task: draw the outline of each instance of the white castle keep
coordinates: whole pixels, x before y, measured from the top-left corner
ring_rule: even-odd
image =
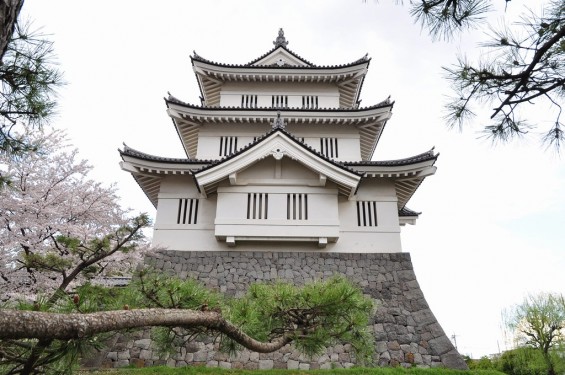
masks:
[[[400,230],[403,225],[414,224],[420,214],[407,208],[407,204],[425,178],[435,173],[437,154],[431,150],[405,159],[380,161],[372,160],[385,125],[392,116],[393,102],[387,99],[369,107],[360,107],[360,94],[370,61],[366,56],[351,63],[335,66],[314,65],[289,49],[281,28],[272,50],[247,64],[236,65],[213,62],[194,53],[190,59],[201,91],[201,104],[189,104],[169,95],[166,104],[187,158],[171,158],[149,155],[126,146],[121,151],[121,167],[132,175],[157,210],[152,244],[166,249],[147,256],[146,263],[161,271],[198,280],[206,286],[231,296],[243,295],[251,283],[281,280],[298,284],[339,274],[346,276],[377,301],[378,307],[371,323],[375,338],[375,365],[468,368],[433,315],[417,282],[409,253],[402,252]],[[117,367],[129,364],[183,366],[194,364],[231,368],[266,369],[270,368],[309,369],[353,366],[356,360],[345,345],[328,348],[320,358],[305,358],[288,346],[271,355],[243,352],[232,358],[219,351],[215,343],[202,341],[178,349],[174,356],[164,359],[151,350],[150,339],[144,337],[119,353],[126,359],[118,360],[118,348],[108,348],[107,365]]]
[[[373,161],[373,155],[385,126],[392,114],[393,102],[387,99],[369,107],[360,107],[360,94],[370,61],[367,56],[350,63],[334,66],[314,65],[289,49],[281,28],[272,50],[243,66],[213,62],[194,53],[191,60],[201,93],[201,105],[186,103],[170,95],[165,102],[187,157],[182,159],[154,156],[126,147],[121,152],[121,168],[131,173],[157,210],[153,240],[155,245],[175,250],[196,251],[301,251],[351,253],[401,253],[400,227],[407,224],[415,224],[419,214],[407,208],[407,203],[426,177],[435,173],[437,155],[432,150],[400,160]]]

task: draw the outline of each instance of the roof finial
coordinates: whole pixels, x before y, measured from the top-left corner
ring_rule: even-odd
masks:
[[[275,129],[283,129],[287,126],[286,125],[281,117],[281,115],[280,111],[277,111],[277,116],[273,122],[272,124],[272,128]]]
[[[275,46],[276,47],[283,46],[281,47],[286,47],[288,43],[285,38],[284,36],[284,32],[282,28],[280,28],[278,32],[278,35],[276,39],[273,43]]]

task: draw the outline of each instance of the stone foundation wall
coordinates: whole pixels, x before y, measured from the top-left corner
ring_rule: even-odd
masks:
[[[250,283],[279,280],[290,281],[297,284],[328,278],[335,274],[342,274],[362,287],[365,293],[377,300],[378,309],[371,323],[376,338],[375,363],[380,366],[396,366],[445,367],[466,370],[466,364],[445,334],[430,309],[416,279],[409,253],[352,254],[300,252],[206,252],[162,251],[147,257],[145,262],[158,269],[184,278],[193,277],[209,287],[231,296],[239,296],[244,294]],[[350,367],[356,363],[347,345],[340,345],[327,349],[326,353],[317,358],[308,359],[288,345],[276,353],[260,354],[242,350],[235,358],[217,351],[217,347],[211,342],[195,342],[179,349],[175,355],[159,357],[150,339],[149,332],[145,331],[128,336],[120,335],[102,355],[97,366],[102,367],[118,367],[127,365],[146,366],[157,365],[182,366],[193,364],[231,368],[266,369],[271,368],[306,369]]]

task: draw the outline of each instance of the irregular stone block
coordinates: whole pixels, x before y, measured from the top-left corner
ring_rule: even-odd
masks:
[[[274,361],[272,360],[259,360],[258,367],[261,370],[266,370],[273,369]]]
[[[429,341],[429,344],[433,354],[439,355],[440,356],[454,349],[453,345],[449,339],[445,336],[440,336]]]
[[[295,370],[299,368],[299,362],[295,360],[289,359],[287,362],[287,368],[293,370]]]
[[[174,272],[180,268],[182,276],[192,277],[230,296],[243,295],[251,282],[281,279],[299,284],[312,280],[328,278],[337,273],[349,275],[350,279],[362,286],[364,293],[378,302],[377,312],[370,320],[375,336],[375,361],[382,365],[390,365],[391,358],[403,366],[413,361],[415,365],[430,366],[444,365],[458,368],[457,352],[448,346],[449,341],[428,306],[415,276],[409,253],[340,254],[336,253],[292,252],[243,252],[235,251],[207,252],[160,251],[147,257],[146,263],[154,264],[159,270]],[[191,364],[206,364],[212,361],[230,363],[233,368],[237,366],[253,369],[264,366],[281,367],[308,364],[311,369],[315,367],[326,368],[334,367],[341,368],[353,363],[350,347],[339,345],[329,349],[314,362],[287,346],[276,353],[260,355],[243,351],[236,358],[226,357],[219,353],[211,338],[204,340],[180,349],[173,359]],[[118,354],[129,350],[129,359],[141,359],[164,364],[168,357],[159,360],[155,350],[151,350],[148,329],[139,334],[119,335],[118,343],[109,348],[104,360],[117,365]]]

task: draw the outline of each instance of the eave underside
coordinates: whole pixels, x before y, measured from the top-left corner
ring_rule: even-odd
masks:
[[[270,127],[277,115],[276,110],[234,111],[230,109],[213,111],[188,109],[169,103],[169,114],[172,118],[188,158],[195,158],[198,151],[198,137],[199,129],[205,124],[252,124],[259,125],[263,128]],[[368,112],[342,112],[328,111],[306,112],[287,110],[281,112],[287,125],[307,125],[322,126],[326,125],[353,126],[359,130],[360,138],[361,156],[362,160],[370,160],[387,121],[391,116],[390,106]]]
[[[273,82],[278,83],[282,82],[301,83],[324,83],[335,84],[338,88],[340,96],[340,108],[357,108],[361,88],[367,69],[367,64],[357,66],[332,70],[328,69],[310,69],[306,70],[294,69],[265,69],[258,68],[234,69],[227,68],[219,69],[205,65],[195,65],[194,69],[206,106],[219,106],[222,86],[228,82],[259,82],[264,83]]]
[[[134,178],[153,205],[157,208],[158,195],[162,178],[168,175],[185,175],[192,180],[195,172],[204,168],[210,167],[215,162],[209,161],[197,163],[191,160],[191,166],[179,164],[168,164],[161,161],[151,161],[146,159],[129,156],[122,161],[122,169],[131,173]],[[412,164],[384,167],[364,167],[354,168],[360,173],[365,173],[362,179],[381,178],[393,179],[397,196],[398,211],[406,210],[406,205],[425,178],[435,173],[436,169],[433,165],[438,155],[436,155],[428,160]],[[223,179],[214,181],[203,186],[205,196],[214,193]],[[341,186],[338,184],[340,193],[351,197],[351,187],[345,185]]]
[[[435,174],[436,168],[434,165],[438,155],[434,155],[430,159],[420,162],[412,164],[384,167],[358,167],[357,170],[365,173],[364,178],[384,178],[393,179],[398,200],[397,203],[399,210],[403,210],[420,185],[426,177]]]
[[[126,151],[120,151],[122,158],[120,165],[123,170],[130,173],[153,205],[157,209],[158,197],[162,179],[169,175],[183,175],[192,180],[192,172],[201,168],[210,163],[204,162],[197,162],[186,160],[181,161],[177,158],[164,158],[142,153],[131,149],[126,149]]]

